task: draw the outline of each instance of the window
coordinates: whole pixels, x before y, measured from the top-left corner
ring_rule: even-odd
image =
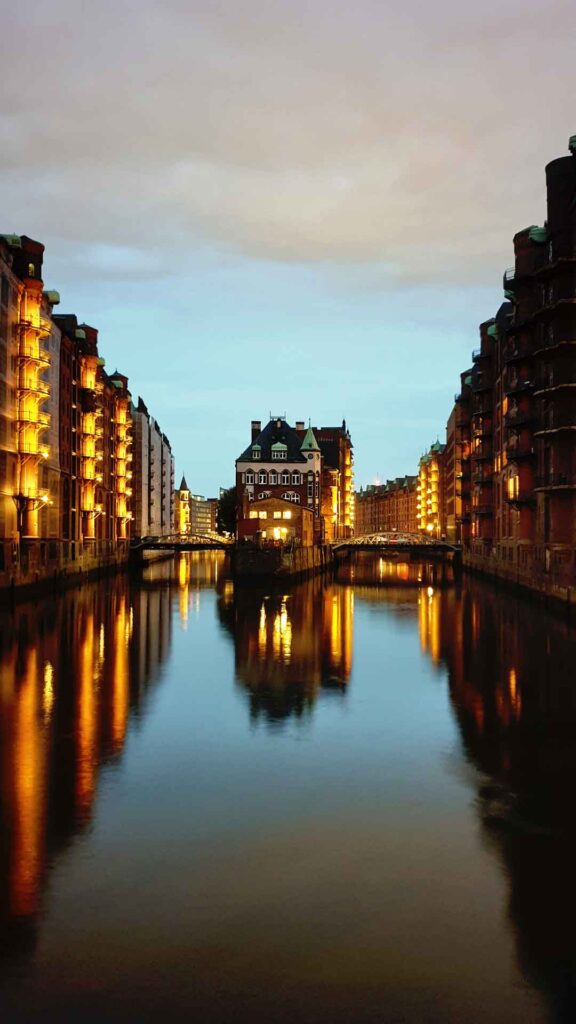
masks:
[[[299,485],[301,482],[301,476],[299,472],[293,472],[292,475],[292,484],[295,485]]]
[[[269,474],[269,484],[272,485],[276,485],[277,483],[277,473],[274,471],[270,471]]]
[[[284,511],[283,513],[283,517],[286,521],[287,520],[292,518],[292,512],[290,511]]]
[[[251,519],[255,519],[258,518],[258,512],[255,510],[250,510],[249,514],[249,518]]]
[[[289,484],[290,482],[290,473],[286,471],[282,473],[281,481],[283,485]]]
[[[267,511],[263,510],[259,510],[261,511],[258,511],[258,518],[261,519],[267,519]]]
[[[286,460],[287,454],[286,450],[272,450],[272,460]]]
[[[35,267],[33,263],[29,263],[28,266],[28,276],[31,278],[35,277]]]
[[[245,475],[245,480],[247,484],[253,484],[254,482],[254,475],[252,471],[248,471]]]
[[[260,471],[259,473],[258,480],[259,484],[266,484],[267,482],[267,476],[268,476],[266,471]]]
[[[252,456],[253,460],[259,460],[261,457],[261,449],[257,446],[255,446],[252,450]]]
[[[294,503],[300,503],[300,496],[298,493],[291,491],[287,491],[282,494],[282,497],[286,500],[290,501]]]
[[[282,512],[280,511],[274,511],[273,513],[273,517],[274,519],[278,519],[282,518]]]

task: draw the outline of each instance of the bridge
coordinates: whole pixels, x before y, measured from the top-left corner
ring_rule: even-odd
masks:
[[[410,556],[428,557],[453,554],[460,549],[441,540],[429,537],[420,533],[380,532],[354,537],[337,539],[332,545],[335,552],[349,553],[355,550],[375,550],[393,553],[404,553]]]
[[[185,551],[212,550],[227,550],[234,542],[217,534],[199,535],[189,535],[175,534],[166,536],[147,536],[133,540],[130,547],[133,552],[162,550]]]

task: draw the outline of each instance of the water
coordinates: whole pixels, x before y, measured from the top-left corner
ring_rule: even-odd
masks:
[[[327,1024],[378,1022],[556,1022],[576,1019],[575,966],[576,931],[574,789],[576,777],[575,633],[563,619],[475,580],[438,589],[433,571],[362,557],[335,582],[319,578],[278,592],[234,589],[219,555],[197,554],[155,568],[140,586],[121,578],[0,613],[0,1007],[3,1021],[184,1021]]]

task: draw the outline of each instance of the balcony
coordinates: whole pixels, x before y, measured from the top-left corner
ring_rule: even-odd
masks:
[[[510,461],[517,461],[521,459],[531,458],[534,454],[534,448],[531,442],[522,440],[518,437],[512,436],[505,442],[505,449],[507,456]]]
[[[517,362],[521,362],[527,359],[532,355],[533,347],[532,343],[526,339],[510,339],[506,346],[504,356],[504,364],[510,364]]]
[[[471,457],[472,461],[483,461],[492,459],[493,454],[492,445],[481,444],[471,450]]]
[[[548,409],[543,415],[537,430],[533,433],[537,436],[549,434],[553,434],[565,431],[572,431],[576,430],[576,408],[568,409]]]
[[[516,279],[516,267],[510,267],[505,270],[503,276],[503,288],[505,292],[510,291],[514,288],[515,283]]]
[[[563,381],[553,377],[549,377],[536,385],[535,396],[546,395],[553,399],[557,393],[563,391],[568,391],[571,389],[576,389],[576,381],[572,380],[567,380]]]
[[[39,349],[39,347],[24,343],[19,346],[18,359],[22,362],[32,362],[44,366],[49,366],[51,362],[51,355],[49,352]]]
[[[531,380],[526,380],[519,378],[513,378],[504,385],[504,393],[508,396],[527,393],[529,394],[535,389],[535,383]]]
[[[473,506],[471,510],[473,515],[482,516],[493,516],[493,509],[492,505],[483,504]]]
[[[478,487],[493,487],[493,476],[482,472],[483,471],[476,471],[472,476],[472,484]]]
[[[551,333],[537,339],[534,344],[534,352],[539,353],[561,348],[569,348],[576,347],[576,339],[572,339],[564,337],[557,338],[553,333]]]
[[[534,421],[535,415],[533,411],[529,409],[515,408],[517,409],[511,409],[504,417],[504,423],[508,428],[524,426]]]
[[[485,352],[480,348],[472,351],[472,359],[474,363],[478,363],[485,360],[489,360],[491,357],[491,352]]]
[[[50,393],[50,385],[45,381],[40,379],[35,381],[27,380],[22,381],[19,385],[19,391],[39,395],[46,397],[48,397]]]
[[[485,372],[480,372],[473,378],[471,386],[473,392],[477,393],[491,389],[493,385],[492,375]]]
[[[504,492],[504,501],[511,506],[519,508],[523,506],[531,505],[535,503],[535,497],[533,491],[525,487],[524,487],[514,496],[509,496]]]

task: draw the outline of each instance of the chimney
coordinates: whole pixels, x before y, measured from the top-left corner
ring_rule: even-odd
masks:
[[[251,440],[253,443],[261,431],[261,421],[253,420],[251,422]]]
[[[295,426],[296,431],[304,431],[305,429],[305,425],[304,421],[296,421]]]

